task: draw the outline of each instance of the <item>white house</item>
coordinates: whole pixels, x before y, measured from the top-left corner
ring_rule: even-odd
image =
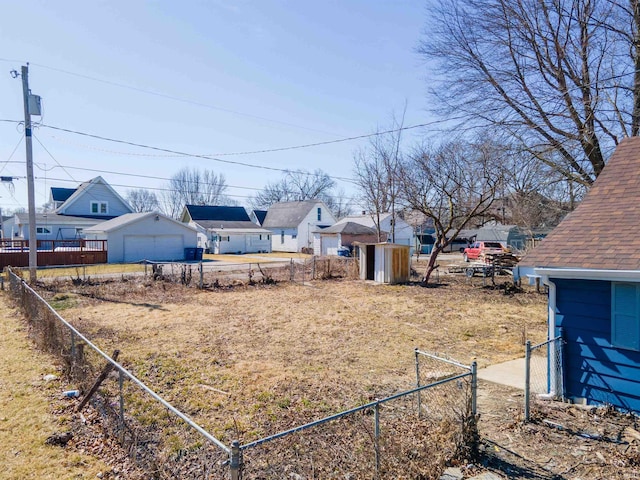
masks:
[[[136,262],[142,260],[159,261],[185,260],[185,249],[197,247],[197,233],[195,228],[161,214],[153,212],[145,212],[143,213],[129,213],[107,221],[85,230],[85,235],[88,240],[107,240],[108,249],[107,260],[110,263]]]
[[[375,229],[353,222],[340,222],[321,230],[313,232],[314,238],[314,255],[318,256],[331,255],[337,255],[340,249],[345,247],[351,250],[355,242],[364,243],[373,243],[378,241],[378,236]],[[381,240],[386,241],[386,233],[384,233]]]
[[[101,177],[99,176],[81,184],[75,189],[52,187],[50,199],[55,208],[54,212],[49,212],[36,214],[36,239],[41,240],[66,240],[83,238],[84,229],[121,215],[132,212],[131,206]],[[3,235],[14,240],[29,240],[29,217],[28,212],[15,214],[12,219],[3,222]]]
[[[103,221],[91,218],[61,215],[51,212],[47,213],[39,213],[35,215],[36,221],[36,236],[37,240],[66,240],[83,238],[83,230]],[[3,236],[16,240],[29,240],[29,216],[27,212],[18,213],[3,223]]]
[[[69,193],[70,189],[55,189],[57,192],[64,191],[64,195],[57,197],[52,188],[51,199],[54,205],[59,204],[54,212],[61,215],[74,216],[89,217],[101,220],[108,220],[133,211],[128,202],[121,197],[102,177],[98,176],[88,181],[83,183],[63,201],[60,199]]]
[[[239,206],[218,206],[186,205],[182,214],[181,221],[190,225],[198,231],[198,247],[203,248],[208,252],[216,254],[233,253],[258,253],[271,251],[271,232],[263,228],[258,224],[251,221],[245,209]]]
[[[262,226],[272,232],[271,242],[273,251],[292,252],[298,252],[304,249],[313,249],[313,232],[330,226],[335,223],[335,218],[325,203],[319,200],[307,200],[292,202],[282,202],[270,205]]]
[[[413,248],[415,245],[415,238],[413,228],[405,221],[397,215],[395,218],[395,238],[392,237],[392,227],[393,217],[391,213],[381,213],[379,223],[380,231],[383,232],[383,238],[385,238],[390,242],[401,245],[407,245]],[[377,231],[376,225],[378,218],[373,214],[365,214],[361,215],[354,215],[341,218],[335,225],[339,225],[350,222],[359,224],[373,229]]]

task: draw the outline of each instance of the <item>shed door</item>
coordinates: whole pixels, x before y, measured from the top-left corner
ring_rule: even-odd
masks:
[[[366,280],[375,280],[375,245],[366,245]]]
[[[182,235],[128,235],[124,237],[124,262],[133,262],[145,259],[155,261],[184,260],[184,240]]]

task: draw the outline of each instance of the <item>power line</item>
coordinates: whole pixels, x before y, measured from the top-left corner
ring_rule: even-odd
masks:
[[[172,178],[113,171],[65,165],[61,165],[53,156],[51,157],[59,164],[50,168],[45,168],[36,163],[35,165],[41,170],[47,172],[57,168],[62,168],[68,174],[66,169],[86,171],[97,173],[109,174],[130,177],[170,181]],[[192,182],[198,185],[209,186],[219,186],[223,185],[229,188],[257,191],[262,191],[264,188],[242,186],[216,183],[200,182]],[[178,190],[167,188],[145,187],[126,185],[120,185],[109,182],[110,185],[132,188],[142,188],[150,190],[171,191],[176,191]],[[62,180],[48,177],[44,177],[53,180],[58,180],[68,182],[73,182],[80,183],[70,175],[71,179]],[[347,200],[356,201],[360,198],[354,197],[343,197]],[[236,196],[242,198],[253,198],[248,196],[231,195],[226,196]],[[23,163],[15,161],[7,163]],[[39,143],[44,147],[38,139]],[[51,156],[50,152],[46,152]],[[44,178],[38,177],[40,179]]]
[[[174,101],[215,110],[277,124],[304,130],[312,131],[329,135],[337,135],[334,133],[328,132],[321,130],[294,124],[261,116],[238,111],[200,102],[137,87],[109,80],[99,78],[37,63],[31,63],[30,65],[89,80],[149,95]]]
[[[24,139],[24,135],[21,135],[21,136],[18,142],[12,152],[4,163],[4,165],[0,169],[0,173],[4,170],[9,163],[10,163],[11,159]]]
[[[123,144],[158,151],[169,153],[185,157],[199,158],[229,164],[286,173],[291,173],[293,170],[265,166],[236,161],[220,159],[209,155],[195,154],[184,152],[143,144],[128,141],[120,140],[102,136],[54,126],[42,124],[42,127],[88,137],[111,142]],[[353,183],[353,179],[344,177],[332,176],[331,178],[338,179],[346,182]],[[316,175],[313,173],[308,173],[308,175]]]

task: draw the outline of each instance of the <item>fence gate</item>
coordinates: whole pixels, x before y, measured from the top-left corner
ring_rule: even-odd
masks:
[[[525,421],[529,421],[532,411],[541,400],[558,399],[563,399],[564,394],[563,373],[563,343],[562,335],[533,346],[527,340],[525,352],[525,392],[524,396],[525,402],[524,411]]]

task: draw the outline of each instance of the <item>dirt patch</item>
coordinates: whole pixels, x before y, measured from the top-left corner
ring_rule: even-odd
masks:
[[[489,382],[481,382],[479,391],[480,433],[482,439],[480,464],[491,471],[517,479],[561,480],[612,479],[640,479],[640,438],[634,436],[633,431],[638,429],[638,417],[622,414],[606,408],[585,407],[557,402],[540,402],[536,404],[536,412],[530,423],[523,423],[523,391]]]

